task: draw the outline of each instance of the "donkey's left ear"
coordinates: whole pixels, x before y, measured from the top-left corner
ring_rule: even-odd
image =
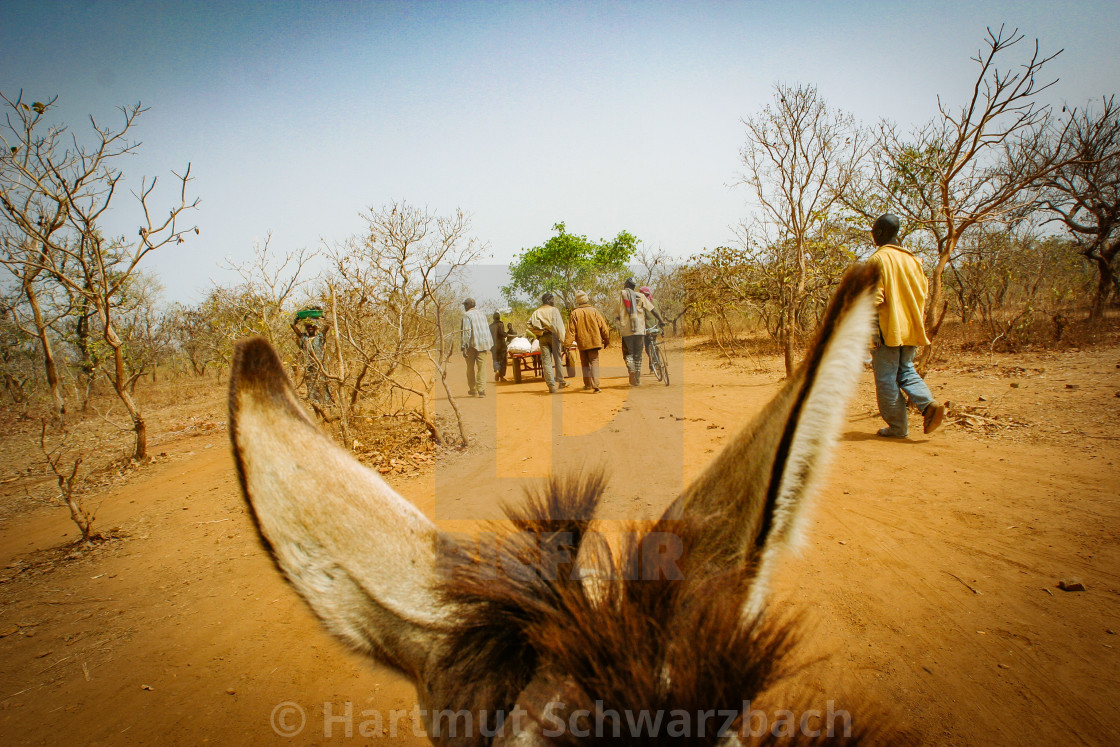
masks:
[[[303,412],[276,352],[261,338],[238,342],[230,379],[230,433],[241,485],[262,536],[280,569],[329,630],[353,647],[420,679],[430,655],[453,625],[456,614],[436,593],[436,555],[441,536],[432,522],[382,480],[324,434]]]
[[[714,563],[718,568],[739,564],[754,567],[754,577],[744,613],[754,616],[764,607],[769,576],[780,551],[798,542],[809,498],[826,465],[867,352],[873,316],[873,297],[878,277],[877,267],[860,263],[845,274],[827,310],[816,339],[799,368],[773,400],[734,439],[666,512],[663,520],[688,518],[698,527],[693,552],[684,557],[686,575],[689,562]]]

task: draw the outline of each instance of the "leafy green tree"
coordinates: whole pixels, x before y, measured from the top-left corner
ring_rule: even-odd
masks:
[[[637,250],[639,239],[623,230],[613,239],[594,243],[583,236],[567,233],[565,223],[561,222],[552,226],[556,234],[542,245],[524,250],[510,266],[511,283],[502,288],[503,295],[511,304],[526,297],[536,299],[548,290],[554,293],[560,305],[572,307],[575,290],[586,290],[596,302],[605,301],[608,290],[618,286],[629,273],[628,262]]]

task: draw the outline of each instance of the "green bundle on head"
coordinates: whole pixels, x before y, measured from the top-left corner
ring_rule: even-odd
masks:
[[[305,309],[298,311],[296,317],[297,321],[302,321],[314,319],[320,319],[322,316],[322,311],[319,309]]]

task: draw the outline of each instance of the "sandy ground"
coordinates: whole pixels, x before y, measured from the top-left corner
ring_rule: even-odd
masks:
[[[802,553],[785,561],[775,582],[775,609],[800,612],[807,624],[801,652],[807,664],[792,685],[824,699],[839,690],[888,704],[913,731],[935,745],[1114,744],[1120,729],[1120,637],[1120,448],[1116,426],[1120,391],[1120,351],[1103,349],[943,364],[927,378],[937,394],[970,418],[903,442],[878,440],[871,374],[864,373]],[[412,727],[413,688],[399,676],[347,652],[328,636],[275,570],[256,538],[237,489],[225,429],[193,429],[159,444],[165,456],[100,497],[99,526],[117,528],[119,538],[90,551],[57,551],[76,536],[63,509],[45,507],[0,521],[0,744],[369,744],[389,740],[425,744]],[[478,519],[498,517],[502,501],[516,501],[526,482],[558,470],[605,464],[613,476],[604,513],[607,519],[653,518],[780,386],[775,361],[730,366],[708,352],[673,352],[674,384],[628,389],[615,349],[601,396],[570,390],[551,398],[540,383],[490,385],[487,398],[459,400],[476,445],[408,475],[388,475],[397,489],[450,531],[471,531]],[[1060,579],[1079,579],[1087,590],[1069,593],[1056,588]],[[221,408],[218,392],[205,406]]]

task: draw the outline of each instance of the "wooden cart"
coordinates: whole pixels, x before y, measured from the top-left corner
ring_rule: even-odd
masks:
[[[518,354],[508,353],[508,364],[513,368],[514,383],[521,384],[523,372],[531,373],[536,376],[543,376],[540,350]],[[565,361],[568,379],[575,375],[575,360],[578,356],[578,348],[574,346],[566,352]]]
[[[509,364],[513,370],[513,374],[514,382],[518,384],[522,383],[522,375],[523,371],[529,372],[538,376],[542,376],[540,350],[532,352],[517,354],[509,353]]]

